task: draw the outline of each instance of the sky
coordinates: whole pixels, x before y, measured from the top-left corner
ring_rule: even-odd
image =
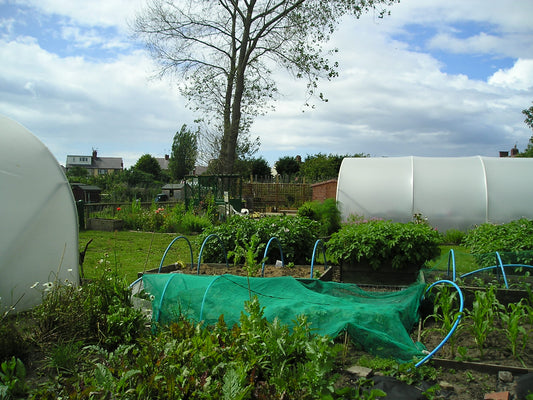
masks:
[[[514,1],[478,0],[403,0],[390,7],[390,15],[382,18],[371,12],[358,19],[344,17],[328,46],[339,50],[333,59],[339,62],[339,77],[319,84],[328,102],[317,101],[312,109],[306,107],[305,83],[294,79],[282,70],[274,71],[281,94],[272,111],[256,119],[251,129],[252,136],[259,137],[261,145],[256,157],[264,157],[271,166],[281,157],[323,154],[366,154],[373,157],[416,156],[437,157],[494,156],[515,146],[524,151],[533,132],[524,122],[522,111],[533,104],[533,0]],[[176,81],[157,78],[157,67],[141,44],[132,38],[131,24],[146,0],[0,0],[0,113],[22,124],[43,142],[61,164],[65,164],[67,155],[90,155],[95,148],[102,157],[122,157],[126,168],[131,167],[144,153],[160,158],[171,152],[173,137],[183,124],[194,126],[195,116],[178,92]]]

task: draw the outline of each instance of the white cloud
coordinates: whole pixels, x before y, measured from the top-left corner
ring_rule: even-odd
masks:
[[[514,67],[504,70],[500,69],[489,79],[489,83],[496,86],[506,87],[510,89],[527,90],[533,89],[533,59],[520,59],[512,66]]]

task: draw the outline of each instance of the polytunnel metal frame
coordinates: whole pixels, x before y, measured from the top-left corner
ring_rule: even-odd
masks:
[[[506,273],[504,268],[526,268],[533,269],[533,265],[512,263],[508,264],[504,264],[500,255],[500,251],[496,251],[494,254],[497,260],[497,264],[496,265],[480,268],[476,270],[465,273],[459,276],[459,278],[462,278],[485,271],[496,270],[501,273],[505,285],[505,289],[509,289],[509,286]],[[456,272],[455,253],[453,249],[450,249],[448,259],[447,272],[448,278],[450,275],[450,268],[452,271],[452,279],[455,283],[456,279],[457,281]],[[499,274],[497,277],[499,278]]]

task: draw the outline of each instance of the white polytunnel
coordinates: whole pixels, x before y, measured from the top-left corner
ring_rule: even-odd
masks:
[[[480,156],[439,158],[411,156],[407,157],[375,158],[344,158],[338,175],[337,199],[344,221],[352,214],[364,218],[379,218],[401,222],[412,221],[415,214],[420,214],[427,219],[430,225],[442,231],[454,228],[464,230],[485,222],[504,223],[524,217],[533,219],[533,158],[505,158]]]
[[[74,199],[68,182],[59,164],[44,144],[25,128],[13,120],[0,115],[0,306],[1,314],[10,309],[15,312],[26,310],[40,303],[45,292],[53,284],[70,284],[77,285],[79,280],[78,263],[79,254],[78,241],[78,220]]]

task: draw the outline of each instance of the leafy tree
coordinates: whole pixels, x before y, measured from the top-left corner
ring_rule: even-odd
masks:
[[[533,129],[533,106],[532,106],[527,109],[522,110],[522,112],[526,117],[527,118],[523,121],[532,129]],[[529,140],[528,146],[524,151],[524,152],[518,154],[519,157],[526,157],[530,158],[533,157],[533,135],[532,135]]]
[[[85,182],[87,179],[89,175],[89,171],[85,168],[77,166],[75,167],[69,168],[67,172],[67,178],[72,182]]]
[[[329,79],[337,76],[337,64],[329,61],[323,47],[334,31],[340,18],[345,15],[359,16],[370,10],[376,10],[381,17],[386,13],[382,7],[394,4],[397,0],[201,0],[151,0],[149,4],[135,19],[134,31],[151,52],[153,58],[160,63],[160,75],[174,74],[180,77],[180,89],[196,110],[202,113],[204,118],[216,121],[215,126],[222,132],[219,156],[221,173],[232,173],[237,156],[237,144],[240,136],[246,135],[254,117],[266,112],[277,94],[277,88],[272,76],[275,65],[288,69],[295,77],[306,79],[310,96],[315,94],[319,78]]]
[[[327,155],[320,153],[313,155],[308,155],[300,167],[300,174],[304,176],[308,180],[313,182],[335,178],[337,177],[343,159],[347,157],[365,157],[365,155],[361,153],[353,155],[341,155],[331,154]]]
[[[161,168],[158,162],[154,157],[149,154],[143,154],[139,159],[134,166],[133,170],[137,172],[142,172],[151,175],[153,180],[158,180],[161,175]]]
[[[521,111],[526,117],[527,118],[523,121],[532,129],[533,129],[533,106],[532,106],[527,109]]]
[[[181,128],[179,132],[176,133],[173,140],[172,151],[169,163],[169,168],[172,180],[181,180],[194,169],[198,152],[198,146],[197,142],[198,132],[193,132],[186,127],[188,126],[184,124]]]
[[[258,157],[260,158],[241,159],[238,160],[235,165],[236,171],[239,174],[243,176],[248,177],[251,175],[260,179],[267,178],[271,178],[272,176],[270,167],[267,161],[262,157]]]
[[[284,176],[293,176],[297,174],[300,170],[300,162],[296,160],[297,159],[293,157],[288,156],[278,159],[275,164],[275,168],[278,174]]]

